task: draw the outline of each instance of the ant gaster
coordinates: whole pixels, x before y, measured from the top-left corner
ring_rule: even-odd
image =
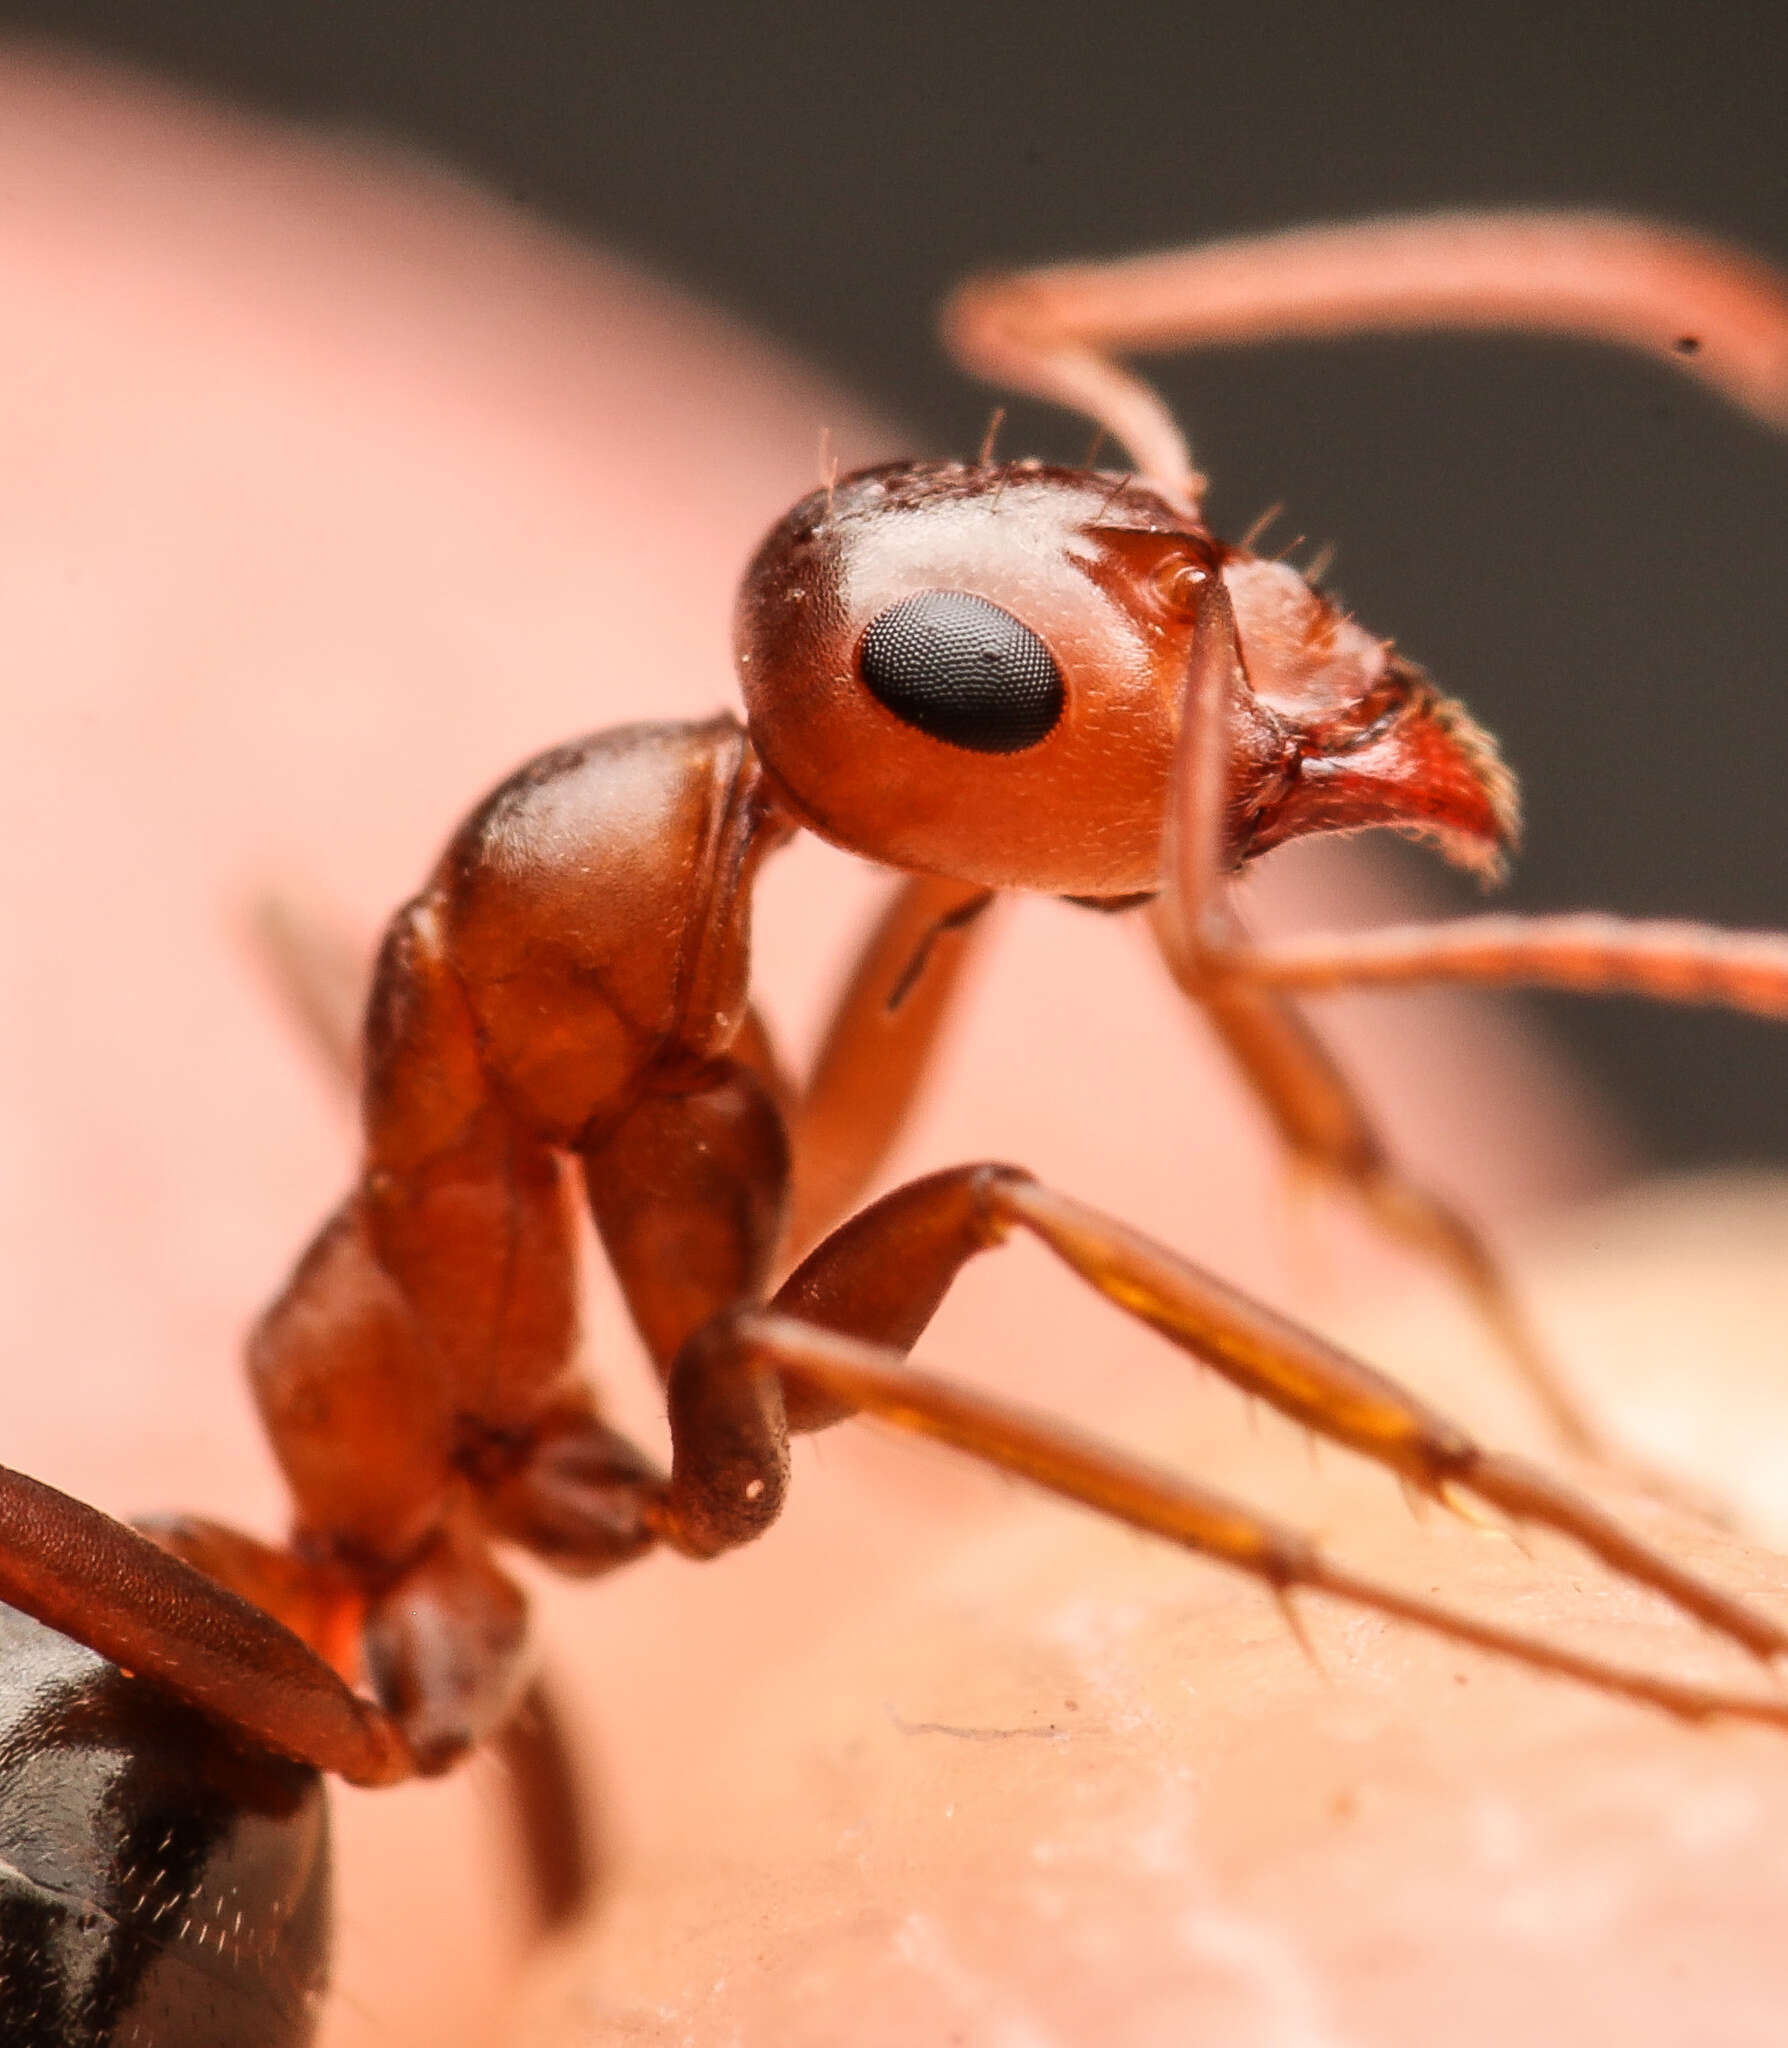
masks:
[[[365,1022],[362,1173],[253,1334],[249,1373],[297,1511],[285,1548],[189,1518],[137,1533],[19,1474],[0,1473],[0,1594],[269,1753],[368,1785],[441,1770],[511,1726],[526,1683],[523,1597],[495,1556],[511,1544],[576,1575],[608,1570],[661,1543],[706,1558],[762,1533],[784,1502],[790,1437],[861,1413],[924,1434],[1258,1578],[1283,1599],[1311,1587],[1689,1718],[1728,1714],[1788,1727],[1788,1703],[1625,1669],[1364,1579],[1254,1511],[908,1364],[907,1354],[966,1261],[1023,1231],[1094,1289],[1248,1391],[1428,1493],[1549,1526],[1763,1659],[1788,1652],[1788,1628],[1699,1579],[1537,1468],[1486,1449],[1410,1393],[1143,1236],[1010,1165],[971,1164],[926,1176],[848,1216],[902,1121],[990,896],[1018,888],[1148,912],[1169,971],[1227,1044],[1291,1150],[1455,1274],[1577,1447],[1592,1440],[1473,1226],[1400,1172],[1291,992],[1456,979],[1626,991],[1788,1014],[1788,940],[1605,919],[1492,919],[1267,946],[1252,944],[1227,900],[1231,876],[1292,837],[1381,826],[1426,837],[1457,863],[1491,873],[1516,838],[1515,788],[1490,739],[1421,673],[1284,566],[1218,540],[1199,518],[1200,477],[1159,399],[1112,360],[1112,350],[1392,326],[1548,327],[1649,349],[1778,423],[1788,422],[1788,291],[1773,274],[1689,237],[1596,216],[1511,215],[1368,223],[972,284],[947,309],[946,334],[969,368],[1085,411],[1136,460],[1127,475],[1018,464],[899,463],[827,483],[772,531],[744,578],[736,639],[748,720],[626,727],[558,748],[522,768],[476,809],[385,937]],[[748,996],[748,910],[760,861],[805,828],[906,877],[864,949],[806,1087],[785,1076]],[[575,1366],[570,1158],[666,1395],[674,1455],[667,1475],[611,1429]]]

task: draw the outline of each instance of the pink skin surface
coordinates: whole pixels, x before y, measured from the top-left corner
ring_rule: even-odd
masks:
[[[346,1179],[352,1124],[254,964],[246,914],[270,887],[370,938],[480,791],[533,749],[621,719],[702,715],[734,700],[727,646],[732,582],[759,533],[815,478],[822,425],[847,463],[897,445],[747,335],[414,163],[271,131],[130,83],[16,57],[0,69],[1,553],[9,659],[0,1165],[7,1460],[120,1514],[181,1506],[275,1533],[284,1507],[235,1365],[242,1331]],[[615,1868],[606,1916],[533,1989],[530,2039],[1029,2043],[1584,2038],[1759,2040],[1782,2009],[1788,1746],[1754,1734],[1704,1736],[1330,1612],[1314,1618],[1333,1683],[1315,1678],[1255,1591],[908,1446],[849,1428],[802,1448],[787,1522],[754,1552],[709,1568],[657,1558],[600,1587],[544,1589],[541,1632],[599,1786]],[[1003,1155],[1173,1240],[1235,1280],[1356,1331],[1502,1441],[1532,1437],[1531,1418],[1445,1302],[1375,1308],[1410,1272],[1326,1217],[1312,1236],[1332,1275],[1311,1283],[1261,1126],[1125,925],[1038,903],[1009,913],[899,1169]],[[1470,1530],[1415,1532],[1390,1488],[1241,1424],[1237,1407],[1018,1248],[972,1272],[923,1347],[926,1358],[1175,1455],[1331,1535],[1357,1561],[1535,1623],[1588,1616],[1603,1647],[1693,1665],[1698,1644],[1545,1546],[1534,1564]],[[329,2043],[470,2045],[517,2037],[502,2015],[523,1964],[497,1774],[479,1762],[448,1783],[341,1798],[342,1940]],[[1509,1026],[1468,1004],[1406,1001],[1335,1007],[1336,1032],[1411,1159],[1504,1226],[1596,1185],[1614,1155],[1593,1114]],[[811,845],[779,858],[762,894],[758,978],[789,1045],[804,1046],[875,882]],[[1263,924],[1383,914],[1394,900],[1357,855],[1286,855],[1256,890]],[[593,1267],[589,1346],[621,1422],[661,1444],[656,1397],[602,1274]],[[1733,1583],[1788,1596],[1777,1567],[1677,1518],[1684,1549],[1712,1548]],[[1554,1292],[1579,1333],[1631,1282],[1574,1268]]]

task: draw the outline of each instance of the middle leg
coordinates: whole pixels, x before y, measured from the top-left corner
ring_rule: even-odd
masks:
[[[1352,980],[1450,978],[1423,974],[1420,963],[1435,956],[1418,942],[1420,929],[1381,936],[1419,943],[1373,947],[1378,933],[1303,949],[1318,971],[1301,982],[1277,970],[1287,949],[1252,945],[1229,900],[1225,764],[1230,760],[1233,713],[1250,689],[1231,597],[1221,578],[1211,578],[1201,596],[1171,794],[1162,823],[1162,891],[1152,910],[1153,937],[1177,986],[1204,1014],[1244,1075],[1292,1159],[1356,1200],[1379,1228],[1435,1262],[1465,1294],[1516,1369],[1564,1445],[1609,1464],[1621,1463],[1545,1350],[1486,1236],[1457,1207],[1405,1171],[1383,1145],[1360,1093],[1286,992],[1287,986],[1341,986]],[[1755,1003],[1788,997],[1788,941],[1772,947],[1737,946],[1724,981],[1690,978],[1698,994]],[[1495,978],[1466,946],[1457,978]],[[1651,992],[1668,991],[1668,969],[1658,962]],[[1581,978],[1588,970],[1581,949],[1565,964]],[[1380,975],[1347,971],[1361,960],[1378,962]],[[1478,920],[1436,930],[1470,932]],[[1503,979],[1520,979],[1519,966],[1505,965]],[[1600,920],[1598,936],[1619,949]]]
[[[886,1382],[970,1257],[1025,1229],[1102,1295],[1250,1393],[1445,1502],[1469,1495],[1515,1520],[1548,1526],[1761,1659],[1788,1654],[1788,1629],[1702,1580],[1537,1467],[1490,1450],[1393,1381],[1237,1292],[1161,1245],[1010,1167],[981,1165],[948,1170],[900,1188],[835,1231],[776,1293],[771,1305],[780,1357],[807,1343],[802,1370],[786,1376],[762,1368],[763,1326],[752,1311],[715,1318],[683,1345],[669,1378],[674,1454],[670,1485],[649,1517],[661,1537],[689,1553],[708,1556],[757,1534],[775,1517],[786,1489],[788,1429],[818,1426],[853,1410],[850,1373],[873,1353],[878,1379],[873,1409],[1026,1472],[1023,1456],[964,1439],[971,1426],[937,1421],[938,1400],[929,1395],[907,1414],[896,1383]],[[1089,1478],[1063,1489],[1133,1520],[1118,1480],[1100,1496]]]
[[[1194,1000],[1237,1065],[1295,1164],[1357,1201],[1377,1227],[1437,1264],[1470,1300],[1566,1448],[1608,1463],[1621,1462],[1558,1369],[1483,1232],[1458,1207],[1405,1172],[1382,1142],[1358,1089],[1299,1010],[1276,990],[1239,976],[1201,976],[1165,946],[1170,969],[1184,992]]]

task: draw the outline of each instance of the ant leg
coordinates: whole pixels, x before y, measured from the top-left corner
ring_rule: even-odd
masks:
[[[1016,1406],[909,1367],[903,1352],[784,1314],[749,1309],[716,1320],[693,1341],[676,1377],[687,1396],[678,1409],[676,1473],[661,1510],[666,1539],[704,1557],[755,1534],[773,1518],[786,1477],[786,1445],[776,1424],[785,1394],[840,1413],[863,1413],[945,1443],[1067,1499],[1260,1579],[1286,1606],[1297,1589],[1320,1590],[1438,1634],[1691,1720],[1728,1716],[1788,1728],[1788,1702],[1656,1677],[1514,1631],[1378,1583],[1328,1561],[1310,1539],[1212,1491],[1136,1461]]]
[[[1293,1159],[1356,1197],[1381,1227],[1439,1263],[1472,1302],[1567,1447],[1608,1462],[1618,1461],[1545,1352],[1496,1257],[1477,1228],[1445,1199],[1406,1176],[1388,1156],[1357,1090],[1304,1017],[1245,966],[1241,927],[1224,894],[1223,841],[1231,707],[1246,682],[1232,605],[1221,577],[1211,576],[1201,592],[1172,790],[1163,826],[1163,891],[1151,914],[1157,944],[1178,986],[1202,1011],[1239,1066]]]
[[[1193,510],[1204,485],[1170,413],[1147,383],[1118,367],[1113,354],[1375,331],[1512,330],[1559,333],[1631,348],[1672,363],[1772,425],[1788,428],[1788,285],[1768,267],[1703,237],[1605,214],[1535,211],[1384,218],[1218,241],[1189,249],[970,280],[947,303],[940,318],[946,346],[963,367],[981,378],[1080,410],[1124,443],[1150,483]]]
[[[571,1739],[553,1688],[537,1675],[529,1684],[516,1711],[494,1740],[507,1785],[506,1804],[530,1878],[536,1934],[544,1939],[572,1922],[604,1882],[604,1857],[586,1818],[584,1793]]]
[[[641,1336],[660,1374],[666,1374],[686,1339],[722,1307],[764,1297],[787,1214],[790,1167],[788,1135],[773,1083],[746,1057],[714,1062],[693,1078],[688,1092],[647,1095],[611,1130],[582,1152],[590,1211]]]
[[[208,1519],[187,1515],[140,1517],[133,1526],[150,1541],[273,1617],[338,1672],[354,1670],[359,1659],[358,1637],[365,1606],[364,1590],[347,1573]]]
[[[1788,1018],[1788,936],[1765,932],[1736,932],[1681,922],[1631,921],[1598,914],[1529,917],[1498,915],[1253,944],[1231,916],[1225,941],[1189,950],[1167,910],[1155,925],[1170,972],[1202,1009],[1240,1064],[1293,1154],[1353,1191],[1384,1228],[1437,1259],[1471,1297],[1567,1445],[1607,1462],[1622,1463],[1564,1386],[1484,1238],[1458,1211],[1396,1170],[1371,1129],[1355,1091],[1289,999],[1289,993],[1450,983],[1548,988],[1591,994],[1638,994],[1665,1001],[1719,1005],[1771,1018]],[[1681,1490],[1641,1470],[1644,1483]]]
[[[902,1353],[916,1340],[964,1263],[1020,1227],[1028,1231],[1106,1299],[1311,1430],[1379,1463],[1425,1493],[1450,1501],[1467,1494],[1514,1518],[1548,1526],[1761,1658],[1788,1652],[1788,1632],[1653,1550],[1585,1499],[1518,1459],[1491,1452],[1393,1381],[1242,1295],[1164,1247],[1008,1166],[959,1167],[907,1184],[840,1227],[793,1274],[769,1304],[776,1314]],[[787,1458],[783,1398],[775,1385],[730,1370],[728,1320],[722,1316],[696,1334],[677,1360],[668,1388],[675,1456],[658,1533],[683,1549],[704,1555],[745,1539],[773,1520],[786,1486]],[[794,1382],[788,1393],[788,1427],[811,1428],[848,1410],[818,1409],[805,1382]]]
[[[641,1450],[601,1420],[586,1389],[580,1387],[559,1411],[530,1426],[526,1457],[514,1468],[499,1446],[496,1472],[476,1479],[480,1518],[493,1537],[515,1543],[566,1576],[587,1578],[642,1556],[655,1540],[644,1525],[640,1503],[662,1484],[663,1473]]]
[[[1717,1690],[1633,1671],[1377,1583],[1327,1561],[1309,1538],[1219,1494],[1116,1452],[1014,1405],[909,1367],[902,1354],[782,1316],[752,1312],[741,1319],[739,1345],[785,1382],[956,1448],[1069,1500],[1261,1579],[1289,1609],[1289,1595],[1301,1586],[1325,1592],[1456,1641],[1694,1720],[1725,1716],[1788,1728],[1788,1701]]]
[[[505,1779],[505,1805],[520,1861],[527,1873],[535,1934],[543,1939],[573,1921],[603,1883],[603,1858],[588,1819],[589,1798],[553,1687],[536,1673],[492,1743]],[[142,1526],[152,1541],[270,1614],[338,1667],[358,1655],[358,1630],[365,1604],[343,1576],[307,1565],[293,1554],[218,1524],[191,1517],[168,1517]],[[635,1453],[635,1470],[641,1477],[658,1477]]]
[[[1155,928],[1170,970],[1234,1054],[1293,1155],[1354,1192],[1382,1226],[1438,1260],[1471,1297],[1551,1419],[1562,1442],[1605,1460],[1611,1451],[1559,1378],[1488,1245],[1469,1219],[1394,1167],[1372,1129],[1355,1091],[1287,994],[1449,982],[1647,995],[1663,1001],[1717,1004],[1769,1017],[1788,1017],[1788,936],[1590,915],[1547,917],[1483,916],[1439,923],[1253,944],[1231,916],[1225,941],[1188,949],[1171,907],[1162,907]]]
[[[415,1762],[393,1718],[352,1691],[329,1665],[272,1616],[130,1528],[22,1474],[0,1467],[0,1599],[96,1650],[129,1671],[156,1680],[197,1708],[274,1751],[369,1786],[411,1776]]]
[[[403,1731],[420,1774],[443,1773],[472,1748],[495,1735],[513,1716],[525,1688],[527,1609],[525,1595],[493,1561],[485,1534],[469,1517],[445,1521],[423,1551],[367,1603],[362,1641],[366,1667],[374,1692]]]
[[[1407,1176],[1386,1152],[1357,1089],[1298,1009],[1246,972],[1214,974],[1163,940],[1163,952],[1181,988],[1199,1007],[1232,1055],[1293,1159],[1356,1198],[1380,1227],[1438,1263],[1468,1297],[1567,1448],[1608,1463],[1620,1460],[1578,1402],[1535,1332],[1519,1298],[1479,1228],[1443,1197]]]
[[[939,877],[913,876],[899,886],[864,943],[834,1008],[807,1083],[791,1114],[794,1176],[787,1248],[797,1258],[854,1207],[903,1128],[992,898],[988,892]]]
[[[1691,922],[1634,920],[1594,912],[1532,916],[1492,914],[1363,932],[1231,945],[1222,956],[1222,970],[1260,988],[1318,993],[1349,988],[1446,984],[1557,989],[1576,993],[1639,995],[1666,1002],[1720,1006],[1769,1018],[1788,1018],[1788,934],[1731,930]]]

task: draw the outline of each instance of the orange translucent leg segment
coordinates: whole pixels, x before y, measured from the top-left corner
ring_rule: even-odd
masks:
[[[797,1257],[854,1207],[902,1131],[972,953],[991,897],[979,888],[938,877],[913,876],[901,885],[867,937],[838,999],[805,1088],[790,1115],[794,1187],[786,1243]]]
[[[1371,1132],[1358,1096],[1288,999],[1289,993],[1451,983],[1552,988],[1590,994],[1632,994],[1681,1003],[1713,1004],[1774,1018],[1788,1018],[1788,937],[1673,922],[1635,922],[1598,914],[1530,918],[1496,915],[1435,924],[1253,944],[1239,936],[1189,969],[1184,954],[1166,950],[1171,971],[1204,1010],[1243,1068],[1293,1154],[1352,1190],[1384,1228],[1437,1260],[1473,1301],[1568,1446],[1608,1460],[1611,1450],[1562,1381],[1483,1235],[1450,1204],[1400,1173]]]
[[[1462,1490],[1517,1520],[1542,1524],[1570,1537],[1613,1569],[1661,1593],[1686,1613],[1763,1658],[1788,1652],[1788,1629],[1708,1584],[1636,1537],[1589,1501],[1524,1461],[1484,1449],[1444,1416],[1382,1374],[1246,1297],[1149,1238],[1035,1181],[1003,1178],[992,1198],[998,1213],[1027,1228],[1109,1299],[1230,1379],[1315,1431],[1380,1463],[1419,1488],[1442,1498]]]
[[[1192,506],[1203,488],[1185,441],[1156,393],[1112,360],[1121,354],[1379,331],[1498,330],[1560,333],[1634,349],[1671,363],[1777,427],[1788,427],[1788,285],[1764,265],[1702,237],[1614,216],[1563,212],[1456,213],[1370,220],[1219,241],[1187,249],[971,280],[950,299],[941,315],[945,343],[963,367],[988,381],[1063,404],[1099,422],[1127,448],[1150,483]]]
[[[1583,1454],[1608,1459],[1611,1450],[1578,1402],[1539,1339],[1513,1286],[1480,1230],[1453,1205],[1403,1172],[1380,1141],[1359,1093],[1310,1025],[1286,998],[1244,974],[1211,979],[1183,973],[1170,953],[1169,966],[1231,1053],[1293,1158],[1359,1201],[1379,1227],[1436,1263],[1466,1295],[1544,1412],[1561,1443]]]
[[[907,1366],[899,1353],[773,1313],[753,1313],[734,1326],[739,1361],[815,1401],[845,1406],[944,1443],[1068,1499],[1258,1578],[1282,1598],[1300,1587],[1318,1590],[1492,1653],[1693,1719],[1727,1716],[1788,1728],[1788,1701],[1732,1693],[1637,1672],[1464,1614],[1362,1577],[1325,1559],[1310,1539],[1212,1491],[1097,1444],[1029,1412]]]
[[[361,1784],[389,1783],[410,1775],[415,1763],[392,1717],[354,1693],[327,1664],[271,1616],[129,1528],[22,1474],[0,1467],[0,1598],[52,1627],[71,1635],[129,1671],[157,1680],[192,1704],[268,1748]]]
[[[1590,994],[1634,994],[1667,1001],[1718,1005],[1772,1018],[1788,1018],[1788,937],[1673,922],[1634,922],[1600,914],[1551,917],[1488,916],[1353,934],[1323,935],[1254,944],[1229,917],[1224,941],[1189,948],[1184,912],[1166,912],[1156,921],[1164,956],[1179,985],[1204,1011],[1242,1068],[1293,1155],[1354,1192],[1383,1227],[1436,1259],[1471,1298],[1568,1445],[1605,1458],[1609,1449],[1561,1380],[1482,1234],[1451,1205],[1404,1175],[1383,1150],[1351,1085],[1288,998],[1290,994],[1445,983],[1552,988]],[[1216,918],[1207,911],[1202,923],[1208,935]]]
[[[1361,1096],[1314,1030],[1285,996],[1262,982],[1249,964],[1256,959],[1226,898],[1223,835],[1231,705],[1245,682],[1233,611],[1220,578],[1205,590],[1187,683],[1172,797],[1163,823],[1163,891],[1152,917],[1157,944],[1178,986],[1204,1013],[1238,1065],[1293,1158],[1358,1199],[1381,1227],[1439,1264],[1470,1299],[1567,1446],[1606,1459],[1610,1452],[1546,1352],[1484,1236],[1454,1206],[1401,1171],[1380,1141]]]
[[[1023,1227],[1112,1303],[1308,1428],[1379,1463],[1422,1491],[1448,1501],[1470,1494],[1504,1514],[1562,1532],[1614,1570],[1662,1595],[1687,1614],[1761,1658],[1788,1652],[1788,1631],[1654,1550],[1587,1500],[1520,1460],[1487,1451],[1443,1415],[1376,1371],[1246,1297],[1152,1240],[1009,1167],[982,1165],[953,1169],[901,1187],[833,1233],[778,1292],[769,1312],[788,1322],[874,1346],[878,1355],[900,1357],[913,1344],[967,1260]],[[855,1404],[823,1376],[777,1379],[741,1371],[737,1315],[712,1320],[683,1349],[669,1377],[669,1410],[674,1450],[671,1483],[647,1513],[656,1534],[690,1554],[711,1555],[760,1533],[778,1514],[789,1478],[788,1429],[822,1427],[851,1413]]]
[[[1678,1004],[1719,1006],[1770,1018],[1788,1018],[1788,934],[1723,929],[1691,922],[1633,920],[1597,913],[1544,916],[1488,915],[1339,935],[1322,934],[1238,947],[1224,956],[1223,970],[1264,988],[1315,993],[1351,988],[1455,984],[1542,988],[1601,995],[1636,995]]]
[[[1294,1155],[1353,1190],[1386,1229],[1434,1257],[1472,1299],[1569,1446],[1606,1458],[1609,1450],[1555,1371],[1485,1239],[1457,1210],[1401,1173],[1380,1146],[1350,1085],[1288,999],[1289,993],[1444,983],[1533,986],[1724,1006],[1774,1018],[1788,1017],[1788,937],[1673,922],[1640,923],[1603,915],[1528,918],[1494,915],[1435,924],[1252,944],[1231,920],[1227,941],[1192,952],[1165,931],[1162,949],[1179,984],[1203,1009],[1240,1063]]]
[[[585,1811],[586,1799],[566,1718],[550,1685],[537,1676],[528,1686],[517,1709],[496,1738],[495,1749],[509,1795],[506,1803],[530,1881],[536,1933],[544,1937],[571,1923],[604,1882],[604,1860]]]

